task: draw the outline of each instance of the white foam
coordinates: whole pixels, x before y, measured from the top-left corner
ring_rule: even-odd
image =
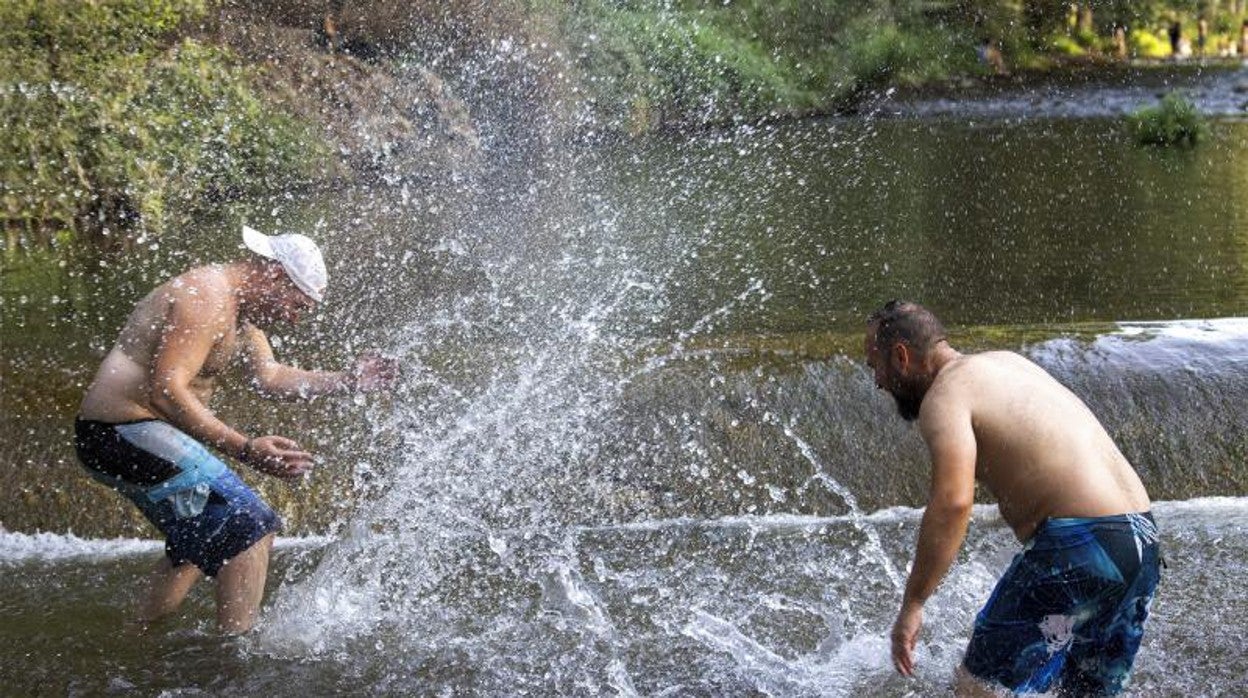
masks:
[[[816,695],[830,698],[860,694],[860,687],[865,677],[891,674],[889,641],[886,635],[864,632],[793,659],[783,657],[749,636],[732,623],[700,610],[696,610],[691,621],[681,630],[683,634],[731,658],[733,664],[741,674],[749,676],[763,693],[773,695]],[[930,648],[942,643],[922,642],[916,649],[920,676],[926,686],[938,685],[945,677],[948,668],[931,660]]]
[[[71,533],[61,534],[42,532],[31,534],[0,531],[0,563],[39,561],[55,561],[86,558],[100,561],[151,553],[164,549],[161,541],[130,538],[100,539],[83,539]]]
[[[648,532],[683,528],[776,530],[814,528],[823,526],[850,525],[856,520],[874,523],[898,523],[918,520],[924,511],[920,508],[895,506],[862,515],[816,516],[789,514],[727,516],[711,519],[678,517],[574,528],[575,533]],[[103,561],[155,553],[164,549],[161,540],[128,538],[96,539],[81,538],[71,533],[62,534],[43,532],[29,534],[0,530],[0,565],[26,562],[74,560]],[[1213,496],[1186,500],[1153,502],[1152,511],[1163,518],[1215,522],[1237,522],[1248,516],[1248,497]],[[274,546],[279,549],[321,548],[336,539],[328,536],[304,536],[300,537],[279,537]],[[973,520],[980,524],[995,524],[1001,520],[995,504],[979,504],[974,507]]]
[[[1119,328],[1117,334],[1124,336],[1160,336],[1203,341],[1214,341],[1222,339],[1233,339],[1248,336],[1248,317],[1228,317],[1224,318],[1163,321],[1126,321],[1117,323]]]
[[[894,523],[918,520],[924,512],[922,508],[895,506],[864,514],[849,514],[830,516],[818,516],[794,514],[738,515],[707,519],[680,517],[665,519],[655,519],[596,526],[579,527],[574,531],[588,533],[631,532],[650,532],[676,528],[776,530],[814,528],[825,526],[850,525],[863,522],[876,523]],[[974,521],[989,523],[1000,519],[996,505],[982,504],[974,506],[973,515]]]
[[[1213,496],[1209,497],[1201,497],[1185,500],[1153,502],[1153,510],[1168,513],[1192,513],[1203,514],[1234,513],[1239,514],[1248,513],[1248,497],[1220,496]]]
[[[923,508],[895,506],[860,515],[815,516],[794,514],[751,515],[728,516],[710,519],[679,517],[580,527],[573,530],[578,533],[651,532],[681,528],[768,530],[801,529],[853,524],[856,520],[879,524],[913,522],[922,517]],[[1157,501],[1152,503],[1152,512],[1168,518],[1205,519],[1218,520],[1226,516],[1248,515],[1248,497],[1213,496],[1174,501]],[[978,504],[973,507],[972,520],[979,525],[998,524],[1001,520],[996,504]]]
[[[0,529],[0,565],[33,562],[54,562],[76,560],[95,562],[108,561],[127,557],[147,555],[163,551],[164,543],[159,540],[130,538],[95,539],[82,538],[72,533],[61,534],[48,532],[26,533],[11,532]],[[322,536],[278,538],[275,544],[276,548],[316,548],[326,544],[332,539]]]
[[[1169,531],[1200,528],[1209,531],[1225,530],[1229,533],[1238,533],[1248,526],[1248,497],[1204,497],[1190,500],[1154,503],[1152,509],[1156,516],[1163,535]]]

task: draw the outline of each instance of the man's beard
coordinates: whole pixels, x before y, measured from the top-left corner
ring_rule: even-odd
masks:
[[[292,328],[297,324],[296,320],[289,318],[280,310],[263,308],[265,309],[253,309],[244,319],[266,333],[279,330]]]
[[[896,403],[899,415],[906,421],[915,421],[919,416],[922,403],[927,390],[919,388],[899,388],[895,391],[890,391]]]

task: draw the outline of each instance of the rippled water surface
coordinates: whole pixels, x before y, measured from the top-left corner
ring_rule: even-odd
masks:
[[[887,659],[887,634],[897,593],[887,569],[905,565],[920,512],[895,508],[858,519],[783,515],[657,520],[544,532],[554,539],[512,537],[501,553],[482,544],[473,555],[474,573],[450,582],[425,601],[395,599],[396,606],[448,604],[471,612],[452,625],[394,619],[357,638],[340,638],[314,652],[301,645],[300,625],[334,604],[330,598],[284,615],[270,612],[257,636],[225,642],[211,633],[212,604],[206,592],[193,596],[182,616],[145,634],[126,627],[118,599],[134,600],[132,581],[160,555],[153,545],[111,543],[107,547],[71,540],[33,541],[18,534],[0,534],[0,604],[8,618],[0,632],[6,692],[83,695],[113,693],[224,694],[304,695],[308,690],[376,694],[423,693],[693,695],[928,695],[941,693],[969,634],[969,622],[1017,546],[991,507],[977,508],[966,550],[928,609],[917,681],[899,680]],[[1155,507],[1168,563],[1128,696],[1241,695],[1246,690],[1242,620],[1248,613],[1248,595],[1237,581],[1247,549],[1238,535],[1248,523],[1248,502],[1242,498],[1163,503]],[[276,575],[294,585],[342,543],[312,540],[278,545]],[[537,553],[553,561],[538,579],[516,575],[515,558]],[[868,531],[878,535],[882,549],[866,543]]]

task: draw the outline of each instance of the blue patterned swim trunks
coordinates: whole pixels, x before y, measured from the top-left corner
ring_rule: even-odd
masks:
[[[151,419],[117,424],[79,419],[75,423],[75,443],[78,456],[90,475],[128,498],[166,537],[166,554],[174,566],[191,563],[209,576],[216,576],[223,564],[282,526],[279,517],[219,459],[198,442],[166,422]]]
[[[1161,555],[1156,524],[1149,512],[1093,518],[1055,518],[1044,521],[1022,552],[1016,556],[977,617],[963,663],[972,676],[1020,694],[1043,693],[1057,688],[1069,695],[1115,695],[1124,688],[1141,641],[1144,625],[1160,576]]]

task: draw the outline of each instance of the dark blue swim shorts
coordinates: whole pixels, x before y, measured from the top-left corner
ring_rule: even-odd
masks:
[[[964,660],[965,669],[980,679],[1023,695],[1060,689],[1064,695],[1113,695],[1123,690],[1143,634],[1143,627],[1159,580],[1160,554],[1157,527],[1150,513],[1090,518],[1047,518],[1007,570],[977,618]]]
[[[117,424],[78,419],[75,424],[77,456],[92,476],[127,497],[166,537],[166,553],[174,566],[192,563],[209,576],[216,576],[223,563],[243,552],[265,536],[282,528],[279,517],[219,459],[187,434],[160,420],[145,420]]]

